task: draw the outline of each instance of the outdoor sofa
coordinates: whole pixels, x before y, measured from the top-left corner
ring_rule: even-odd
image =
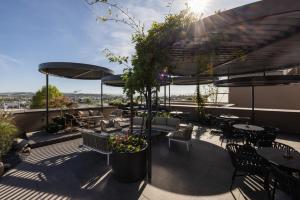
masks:
[[[183,127],[176,131],[168,132],[170,133],[166,136],[168,137],[169,148],[171,148],[171,142],[185,143],[184,144],[186,145],[187,149],[188,152],[191,149],[189,148],[191,145],[191,138],[193,130],[193,125],[191,124],[186,125],[188,126]]]
[[[77,119],[81,121],[86,123],[89,127],[90,125],[97,126],[95,125],[100,124],[101,120],[105,118],[100,110],[85,110],[83,111],[78,111],[76,117],[77,115]]]
[[[101,131],[108,133],[110,133],[117,132],[122,130],[122,128],[118,122],[114,120],[110,119],[111,120],[102,120],[100,125],[101,127]]]
[[[112,153],[110,148],[109,141],[109,134],[105,133],[86,132],[84,132],[82,133],[83,143],[83,147],[99,153],[104,154],[107,156],[107,165],[109,165],[109,160],[111,152]]]
[[[133,120],[133,130],[134,132],[141,131],[146,127],[146,118],[140,117],[134,117]]]
[[[177,131],[179,128],[180,123],[180,119],[176,118],[158,117],[154,117],[152,121],[152,130],[157,131],[164,132],[169,133],[167,132]]]

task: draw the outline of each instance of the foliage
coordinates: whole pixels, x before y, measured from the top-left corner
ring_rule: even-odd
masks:
[[[12,123],[13,125],[14,121],[14,118],[12,113],[3,111],[0,110],[0,122],[5,122]]]
[[[47,132],[50,133],[57,133],[61,128],[62,127],[58,124],[53,122],[54,123],[49,123],[48,127],[47,128]]]
[[[155,88],[159,86],[159,81],[158,79],[159,73],[167,72],[171,69],[170,65],[171,57],[170,47],[178,37],[183,37],[187,34],[185,31],[186,29],[191,23],[196,21],[197,19],[194,15],[187,10],[183,10],[178,14],[170,14],[165,17],[165,21],[161,23],[153,22],[152,26],[147,32],[147,34],[141,33],[134,33],[132,40],[135,45],[135,49],[136,51],[132,58],[133,72],[132,76],[134,80],[135,86],[135,90],[140,89],[137,91],[140,91],[147,87]]]
[[[16,126],[12,123],[6,120],[1,120],[0,118],[0,160],[3,155],[4,155],[10,150],[13,143],[13,139],[15,138],[17,130]]]
[[[156,117],[160,117],[169,118],[171,116],[170,113],[171,112],[158,112],[156,115]]]
[[[63,95],[55,86],[49,85],[49,107],[52,108],[62,108],[71,107],[75,106],[70,100],[69,98],[63,96]],[[32,101],[31,108],[35,109],[40,108],[45,108],[46,104],[46,86],[44,86],[39,90],[38,90],[32,98]]]
[[[139,152],[145,148],[147,144],[146,141],[146,140],[139,136],[133,135],[129,135],[125,134],[127,135],[114,135],[110,137],[109,142],[112,149],[112,151],[122,153],[132,153]]]
[[[120,98],[116,99],[115,99],[109,102],[109,105],[114,106],[126,105],[125,104],[125,102]]]
[[[199,114],[199,118],[201,118],[205,115],[205,111],[204,109],[206,101],[207,103],[208,96],[206,95],[202,95],[200,90],[200,86],[199,83],[196,87],[196,98],[195,98],[197,105],[197,113]]]

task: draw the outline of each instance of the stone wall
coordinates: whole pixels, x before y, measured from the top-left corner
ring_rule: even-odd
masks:
[[[44,109],[31,109],[33,110],[29,110],[21,112],[14,112],[14,115],[15,121],[20,133],[37,131],[43,129],[46,123],[46,113]],[[101,110],[101,107],[94,107],[92,108],[80,108],[72,110],[65,110],[61,111],[60,109],[50,109],[49,114],[49,121],[54,117],[56,116],[60,116],[62,112],[71,112],[82,110]],[[116,108],[111,106],[105,106],[103,109],[103,113],[105,117],[106,117]]]
[[[300,128],[299,124],[300,120],[300,110],[293,110],[271,109],[255,109],[255,124],[263,126],[271,126],[279,128],[283,134],[298,134],[300,137]],[[217,116],[223,114],[229,114],[236,115],[242,117],[251,117],[251,109],[247,108],[237,107],[220,107],[208,106],[205,108],[207,113]],[[190,119],[197,120],[196,110],[196,106],[180,106],[174,105],[170,108],[173,110],[180,110],[184,112],[190,112]]]

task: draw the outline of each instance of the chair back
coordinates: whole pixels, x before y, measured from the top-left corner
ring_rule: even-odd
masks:
[[[300,182],[298,179],[274,166],[271,166],[270,181],[271,185],[273,185],[273,189],[274,188],[278,188],[287,194],[290,195],[293,200],[299,200],[300,198],[300,191],[299,193],[300,187]]]
[[[272,147],[278,149],[285,150],[291,152],[296,152],[296,150],[292,147],[288,145],[281,143],[273,141],[272,143]]]

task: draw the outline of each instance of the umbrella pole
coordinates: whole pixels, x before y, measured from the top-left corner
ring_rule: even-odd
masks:
[[[169,110],[171,107],[171,105],[170,100],[171,102],[170,95],[170,83],[169,85]]]
[[[101,109],[103,113],[103,84],[101,80],[101,92],[100,96],[101,102]]]
[[[164,106],[166,109],[166,84],[164,87]]]
[[[49,120],[49,76],[47,72],[46,74],[46,129],[48,132]]]
[[[255,103],[255,95],[254,86],[252,86],[252,114],[251,119],[253,124],[255,121],[255,109],[254,111]]]
[[[133,134],[133,92],[131,92],[130,95],[130,134]]]

